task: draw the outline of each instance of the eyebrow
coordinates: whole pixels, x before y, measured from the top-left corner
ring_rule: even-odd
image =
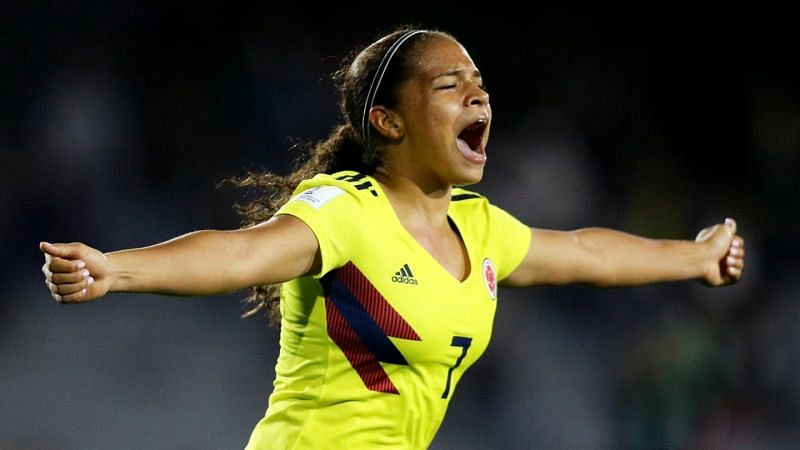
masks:
[[[460,75],[466,71],[463,69],[452,69],[454,70],[449,70],[434,76],[432,80],[447,76],[456,76]],[[479,78],[483,78],[479,70],[475,69],[472,73],[473,76]]]

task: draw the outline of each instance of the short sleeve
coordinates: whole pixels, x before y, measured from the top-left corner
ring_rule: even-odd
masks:
[[[493,204],[488,204],[489,215],[489,241],[490,251],[496,264],[498,281],[507,277],[518,267],[527,254],[531,241],[531,229],[509,213]]]
[[[312,231],[316,237],[320,248],[322,267],[319,273],[313,274],[316,279],[334,269],[345,265],[351,258],[352,252],[356,245],[354,241],[361,235],[359,231],[360,223],[358,219],[360,208],[359,200],[351,193],[339,186],[333,185],[315,185],[305,182],[300,185],[291,199],[279,209],[276,215],[284,214],[293,216],[304,222]]]

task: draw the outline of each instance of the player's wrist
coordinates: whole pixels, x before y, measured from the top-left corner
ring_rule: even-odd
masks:
[[[714,285],[719,275],[718,262],[714,256],[714,249],[712,243],[706,240],[707,241],[697,241],[693,242],[696,250],[696,262],[695,266],[696,276],[693,278],[705,285]]]
[[[122,292],[130,290],[129,282],[129,277],[126,276],[120,265],[120,254],[116,252],[103,253],[106,258],[106,268],[105,275],[109,287],[107,292]]]

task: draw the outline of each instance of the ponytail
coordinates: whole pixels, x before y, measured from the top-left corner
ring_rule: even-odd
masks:
[[[225,180],[240,188],[255,188],[264,195],[243,205],[234,205],[242,219],[242,227],[247,228],[270,219],[289,198],[300,182],[321,173],[330,174],[344,170],[352,170],[369,175],[373,174],[381,159],[379,147],[376,142],[366,145],[369,127],[364,115],[371,105],[381,104],[390,108],[396,104],[397,88],[412,75],[418,62],[415,49],[424,42],[438,35],[453,38],[448,34],[437,31],[420,32],[414,27],[403,26],[377,40],[359,52],[354,52],[344,59],[342,67],[332,75],[340,95],[339,104],[345,123],[337,126],[326,139],[311,145],[307,157],[298,164],[292,173],[282,176],[269,172],[257,172],[249,171],[241,178],[232,178]],[[249,317],[263,310],[268,311],[272,324],[280,324],[279,301],[279,285],[252,286],[250,296],[246,299],[250,307],[242,316]],[[379,77],[380,83],[372,84]],[[391,57],[385,57],[391,50]]]
[[[365,151],[360,137],[350,124],[341,124],[336,127],[327,138],[311,145],[309,154],[304,160],[300,160],[294,171],[287,175],[282,176],[268,171],[248,171],[240,178],[234,177],[224,180],[240,188],[254,188],[262,193],[259,197],[243,205],[233,205],[241,217],[242,228],[250,227],[270,219],[289,198],[294,190],[302,181],[320,173],[329,174],[344,170],[353,170],[372,175],[378,162],[377,153]],[[262,311],[268,313],[271,325],[278,326],[280,322],[279,299],[280,284],[252,286],[250,294],[245,300],[248,309],[243,313],[242,318],[252,317]]]

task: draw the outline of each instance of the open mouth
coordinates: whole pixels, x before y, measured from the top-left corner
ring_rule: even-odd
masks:
[[[482,145],[484,133],[488,124],[487,119],[480,119],[470,125],[469,125],[459,134],[458,138],[466,142],[470,149],[474,152],[482,153],[483,151]]]
[[[488,126],[488,119],[481,118],[466,127],[459,133],[457,139],[457,145],[462,154],[469,159],[478,162],[484,162],[486,158],[484,144],[484,135]]]

